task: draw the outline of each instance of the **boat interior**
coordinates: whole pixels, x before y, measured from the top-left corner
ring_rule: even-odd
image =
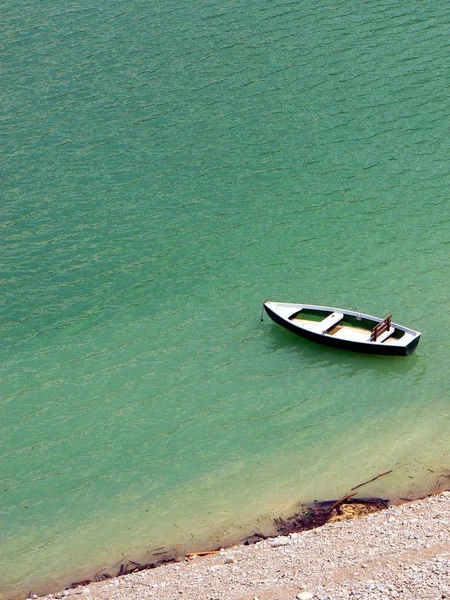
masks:
[[[291,317],[290,320],[301,327],[315,333],[329,335],[342,340],[358,342],[387,343],[392,344],[405,343],[405,336],[409,337],[409,334],[395,328],[391,323],[391,314],[379,322],[344,314],[340,312],[333,312],[324,317],[324,312],[311,309],[303,309]]]

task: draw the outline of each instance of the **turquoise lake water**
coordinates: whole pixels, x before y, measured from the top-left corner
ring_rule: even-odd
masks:
[[[2,5],[2,176],[0,187],[1,292],[0,297],[0,598],[9,600],[52,591],[105,571],[115,574],[121,562],[153,559],[159,550],[169,555],[230,543],[271,525],[272,518],[293,513],[301,502],[338,498],[363,481],[392,468],[392,474],[360,489],[361,496],[408,497],[450,485],[450,390],[448,333],[450,326],[450,168],[450,7],[449,3],[334,1],[188,2],[104,0],[63,3],[12,0]],[[260,316],[262,299],[325,304],[385,316],[424,333],[416,353],[408,358],[372,357],[329,349],[298,339]]]

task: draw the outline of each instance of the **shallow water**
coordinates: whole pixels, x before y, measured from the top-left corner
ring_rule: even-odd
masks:
[[[1,598],[14,598],[56,589],[129,558],[150,557],[158,546],[172,552],[242,537],[303,502],[340,497],[363,480],[392,468],[393,473],[360,490],[362,495],[408,496],[447,482],[450,453],[448,349],[449,303],[448,131],[450,126],[447,65],[450,7],[346,1],[319,7],[313,2],[204,3],[198,6],[78,0],[68,8],[49,2],[8,3],[3,40],[4,82],[1,90],[4,142],[0,213],[2,258],[0,424],[2,502],[0,533]],[[388,359],[334,351],[300,340],[260,316],[262,299],[343,306],[382,316],[391,311],[396,321],[424,332],[414,356]]]

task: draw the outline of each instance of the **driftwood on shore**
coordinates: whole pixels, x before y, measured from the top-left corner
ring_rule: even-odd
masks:
[[[336,520],[340,518],[352,518],[387,508],[388,500],[381,498],[359,498],[355,499],[356,493],[354,491],[376,480],[381,477],[392,473],[392,470],[380,473],[380,474],[353,487],[350,492],[338,500],[319,502],[315,502],[311,505],[307,506],[303,511],[286,519],[275,519],[278,534],[284,534],[306,530],[321,526],[330,521]],[[347,514],[342,507],[352,505],[352,510],[347,510]]]
[[[342,518],[352,518],[381,510],[387,507],[389,501],[382,498],[363,498],[353,499],[354,494],[348,494],[339,500],[321,502],[317,502],[307,507],[302,511],[285,519],[280,518],[274,519],[277,529],[277,535],[285,535],[291,533],[304,531],[322,526],[328,522]],[[352,507],[345,515],[344,507]]]
[[[220,551],[220,549],[215,549],[213,550],[198,551],[190,552],[186,552],[185,555],[186,558],[197,556],[204,556],[218,554]]]
[[[381,477],[389,474],[393,472],[392,468],[391,470],[381,473],[374,477],[350,489],[353,491],[363,486],[376,480]]]
[[[349,494],[351,493],[347,494],[335,502],[334,502],[328,510],[330,513],[336,508],[337,508],[346,501],[354,497],[357,494]]]

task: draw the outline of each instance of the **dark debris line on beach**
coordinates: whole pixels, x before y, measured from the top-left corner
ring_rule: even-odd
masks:
[[[275,518],[276,534],[267,536],[257,531],[243,541],[244,545],[254,544],[261,540],[291,533],[304,531],[322,526],[335,516],[343,513],[342,506],[351,505],[357,509],[355,516],[381,510],[387,507],[388,500],[377,498],[352,499],[347,496],[340,500],[334,501],[318,502],[302,511],[286,519]],[[121,564],[117,573],[113,575],[107,572],[98,573],[93,580],[85,580],[73,582],[69,587],[71,589],[112,578],[119,577],[144,570],[153,569],[163,564],[176,562],[180,559],[175,552],[171,553],[167,551],[159,554],[164,555],[149,563],[139,563],[131,560]],[[189,558],[195,556],[204,556],[218,553],[220,548],[202,551],[186,552],[183,558]]]
[[[94,582],[98,582],[117,577],[119,577],[144,570],[153,569],[163,564],[177,562],[178,558],[175,552],[171,556],[169,551],[160,552],[154,553],[153,556],[160,555],[154,562],[142,563],[130,560],[120,564],[119,571],[114,575],[109,574],[111,573],[105,572],[97,573],[94,579],[90,580],[82,580],[71,583],[67,589],[73,589],[78,587],[87,585]]]
[[[260,540],[296,532],[306,531],[323,525],[330,521],[340,517],[347,518],[353,518],[384,509],[388,506],[388,500],[380,498],[353,498],[357,493],[350,493],[337,500],[314,502],[311,506],[304,507],[302,511],[288,518],[275,518],[276,531],[275,535],[265,535],[261,532],[256,532],[241,542],[245,545],[255,544]],[[141,571],[155,568],[163,564],[176,562],[180,559],[175,549],[168,551],[158,547],[153,554],[154,562],[140,563],[131,560],[120,564],[119,570],[115,576],[107,572],[98,573],[93,580],[85,580],[73,582],[68,588],[71,589],[112,578],[122,576]],[[195,556],[204,556],[218,553],[220,548],[208,550],[191,552],[186,552],[183,557],[188,558]],[[380,474],[352,488],[353,491],[379,478],[392,472],[392,470]],[[354,509],[350,517],[344,515],[344,506],[350,506]]]

